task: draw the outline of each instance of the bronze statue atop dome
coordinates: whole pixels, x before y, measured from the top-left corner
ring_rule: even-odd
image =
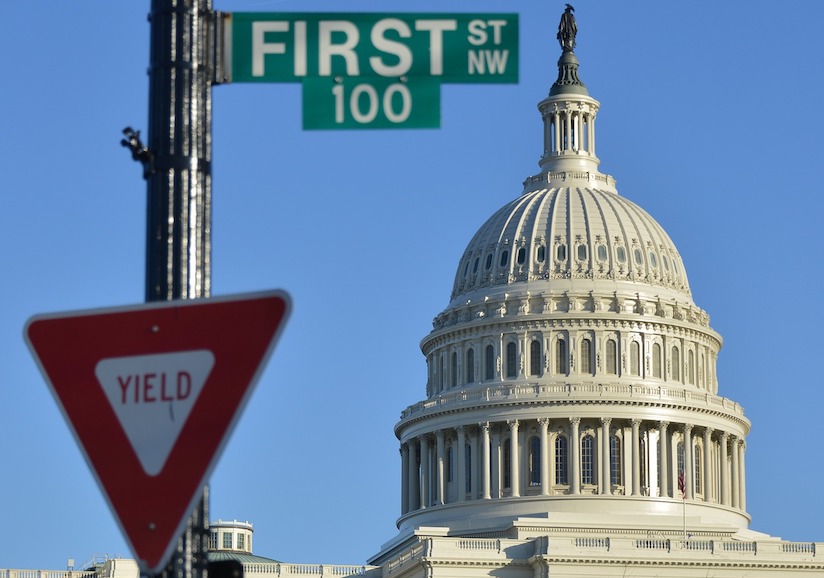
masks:
[[[557,38],[564,52],[572,52],[576,44],[575,40],[577,33],[577,24],[573,14],[574,10],[573,6],[567,3],[566,8],[561,17],[557,34]]]

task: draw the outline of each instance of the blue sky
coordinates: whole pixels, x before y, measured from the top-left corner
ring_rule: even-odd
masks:
[[[222,0],[214,8],[227,11],[516,12],[520,15],[520,83],[516,85],[447,85],[441,88],[442,129],[398,131],[302,131],[299,85],[227,85],[214,88],[213,295],[283,288],[294,297],[294,314],[212,478],[211,517],[254,522],[256,554],[293,562],[361,564],[394,536],[400,501],[400,462],[393,427],[402,409],[424,397],[425,363],[418,346],[449,298],[455,267],[472,234],[496,209],[520,193],[522,180],[538,171],[542,127],[536,108],[555,78],[559,49],[554,35],[564,3],[478,0],[364,1]],[[824,505],[819,488],[824,472],[820,427],[824,395],[820,365],[822,216],[822,72],[824,4],[816,0],[777,2],[598,2],[577,1],[579,75],[601,105],[597,128],[601,170],[616,177],[620,193],[648,210],[665,228],[683,256],[694,297],[725,340],[718,366],[721,394],[742,404],[754,427],[747,441],[748,508],[753,528],[794,541],[824,541]],[[0,357],[5,382],[0,389],[0,568],[62,568],[70,557],[78,563],[94,555],[130,553],[21,337],[25,320],[36,313],[136,304],[143,300],[145,186],[139,167],[119,144],[121,128],[147,126],[148,2],[32,0],[5,5],[0,51],[4,56],[0,169],[4,176],[0,263]]]

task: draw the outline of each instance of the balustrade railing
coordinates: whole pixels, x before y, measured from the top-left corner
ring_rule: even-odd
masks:
[[[701,391],[690,391],[685,389],[651,385],[610,383],[558,384],[533,384],[505,384],[486,386],[473,386],[443,394],[407,407],[401,414],[401,419],[406,419],[422,412],[484,402],[503,402],[526,399],[542,399],[588,397],[610,398],[615,400],[628,399],[644,399],[684,403],[700,407],[711,407],[725,410],[737,415],[743,415],[743,408],[737,403],[725,398]]]

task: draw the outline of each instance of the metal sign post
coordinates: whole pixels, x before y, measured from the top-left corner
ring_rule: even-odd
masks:
[[[211,86],[214,75],[215,50],[212,0],[152,0],[150,16],[149,123],[147,145],[141,142],[139,133],[127,128],[122,144],[131,149],[133,158],[142,162],[147,185],[146,279],[145,298],[147,302],[208,297],[210,293],[211,213]],[[189,521],[167,568],[158,575],[164,578],[207,578],[208,517],[208,487],[204,487],[203,494]]]

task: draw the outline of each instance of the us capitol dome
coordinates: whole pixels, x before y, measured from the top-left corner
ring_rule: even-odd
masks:
[[[494,213],[477,231],[460,257],[448,306],[435,317],[432,332],[420,343],[428,367],[425,399],[406,408],[396,426],[402,461],[401,536],[421,527],[441,528],[450,536],[499,536],[519,520],[544,519],[547,524],[589,530],[613,528],[655,536],[747,533],[750,519],[746,509],[745,450],[750,424],[739,404],[720,395],[716,366],[722,339],[711,327],[709,315],[693,301],[685,266],[675,244],[651,215],[619,193],[614,178],[600,171],[596,148],[596,119],[600,107],[579,77],[575,45],[575,22],[568,8],[559,31],[562,48],[556,81],[538,107],[542,123],[542,150],[538,173],[525,179],[521,194]]]

